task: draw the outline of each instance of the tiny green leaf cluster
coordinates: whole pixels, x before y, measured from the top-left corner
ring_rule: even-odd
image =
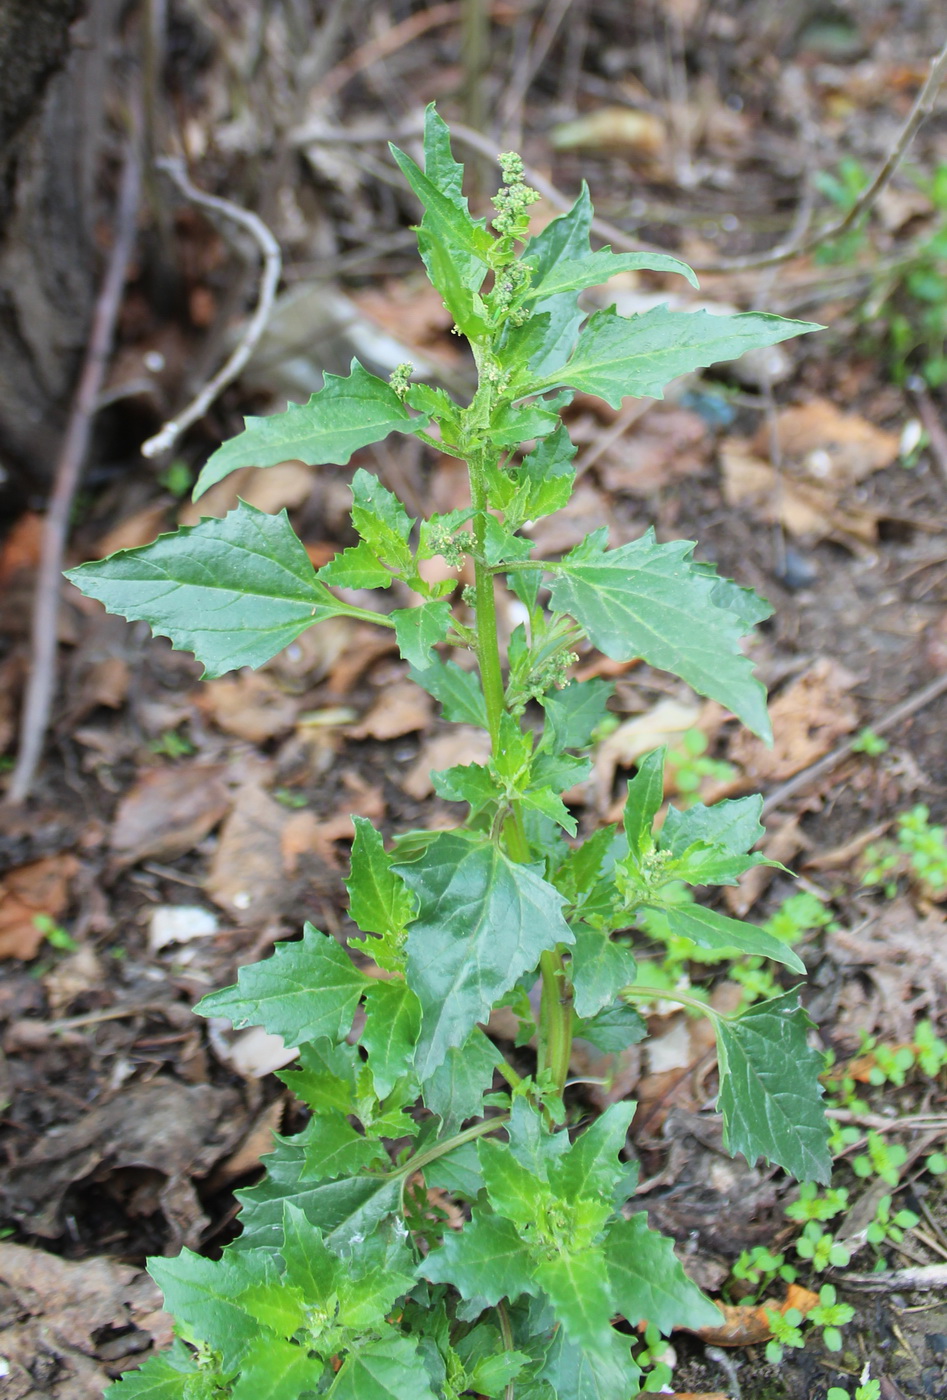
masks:
[[[361,933],[348,946],[312,927],[200,1003],[199,1014],[266,1028],[299,1053],[281,1076],[310,1113],[302,1132],[278,1138],[260,1183],[241,1193],[241,1234],[215,1262],[188,1253],[150,1265],[176,1319],[179,1343],[121,1380],[121,1400],[294,1400],[309,1393],[344,1400],[454,1400],[464,1394],[523,1400],[623,1400],[658,1382],[640,1371],[672,1328],[714,1322],[717,1310],[686,1277],[668,1241],[626,1206],[635,1180],[626,1143],[635,1105],[621,1102],[587,1125],[566,1090],[574,1035],[616,1053],[648,1033],[634,1005],[656,995],[638,979],[635,943],[656,924],[702,951],[731,950],[805,972],[788,940],[680,894],[730,884],[761,860],[759,797],[663,812],[665,753],[648,754],[628,789],[623,821],[581,840],[564,795],[590,772],[588,752],[612,691],[605,681],[568,679],[579,643],[668,670],[769,737],[765,695],[742,645],[768,606],[693,557],[693,543],[644,537],[610,549],[602,527],[560,559],[535,558],[527,524],[569,505],[575,450],[559,414],[578,390],[618,405],[626,395],[659,396],[670,378],[815,328],[760,313],[718,316],[657,309],[626,319],[613,308],[585,315],[578,293],[628,269],[694,274],[673,256],[592,250],[589,192],[533,237],[520,158],[506,154],[492,227],[470,214],[446,127],[432,108],[426,114],[423,169],[397,149],[393,156],[425,211],[416,234],[427,273],[473,353],[479,386],[466,406],[399,367],[387,384],[358,365],[285,413],[247,420],[245,431],[216,451],[196,481],[195,499],[235,469],[293,460],[339,464],[392,431],[412,435],[467,463],[470,507],[418,520],[366,469],[351,480],[354,542],[316,572],[285,513],[272,517],[247,505],[69,573],[81,590],[196,654],[209,676],[264,663],[306,629],[336,615],[389,627],[413,679],[439,703],[444,720],[485,728],[491,757],[434,774],[438,795],[459,807],[454,829],[410,832],[388,846],[371,822],[355,817],[348,908]],[[816,1054],[797,992],[773,986],[773,995],[731,1018],[714,1011],[725,1143],[754,1161],[761,1156],[806,1180],[827,1181],[831,1170]],[[483,1030],[498,1004],[512,1008],[536,1066],[524,1078]],[[495,592],[504,581],[524,616],[500,655]],[[427,1193],[443,1192],[464,1205],[466,1224],[453,1229]],[[469,588],[422,566],[436,556],[474,572]],[[376,607],[355,606],[350,590],[378,590]]]

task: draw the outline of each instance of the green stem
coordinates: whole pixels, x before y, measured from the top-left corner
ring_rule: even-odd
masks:
[[[563,1092],[569,1069],[572,1041],[572,996],[561,953],[556,949],[543,953],[541,960],[542,987],[539,1032],[539,1069],[550,1071],[559,1094]],[[506,704],[497,634],[494,581],[490,567],[475,558],[475,577],[477,649],[493,753],[499,752],[501,719]],[[481,457],[470,457],[471,502],[475,511],[473,526],[476,554],[482,557],[484,552],[487,494]],[[515,802],[503,833],[508,852],[515,861],[527,863],[531,854],[519,804]]]
[[[479,1123],[409,1159],[394,1171],[386,1174],[386,1179],[397,1179],[420,1169],[466,1143],[504,1126],[508,1120],[509,1114],[503,1113]]]
[[[475,559],[475,587],[477,652],[486,707],[489,732],[494,753],[499,752],[501,719],[504,709],[504,690],[498,639],[494,579],[489,567]],[[485,542],[487,495],[481,458],[473,457],[469,461],[471,500],[474,509],[473,530],[476,554],[483,557]]]
[[[623,999],[656,1000],[670,1000],[692,1008],[716,1021],[722,1021],[731,1019],[718,1011],[711,1005],[687,994],[662,988],[643,986],[633,984],[623,988],[619,994]]]
[[[540,964],[542,984],[539,1035],[539,1068],[550,1072],[559,1094],[563,1092],[569,1071],[572,1043],[572,1021],[573,1003],[572,992],[559,948],[542,953]]]

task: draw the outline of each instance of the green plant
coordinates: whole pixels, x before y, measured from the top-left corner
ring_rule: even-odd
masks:
[[[881,1394],[881,1388],[880,1381],[870,1378],[870,1369],[867,1363],[862,1374],[860,1383],[855,1392],[854,1400],[880,1400]],[[829,1387],[825,1400],[852,1400],[848,1392],[840,1387]]]
[[[855,1317],[855,1308],[850,1305],[838,1302],[836,1288],[830,1284],[825,1284],[819,1290],[819,1304],[808,1313],[807,1320],[811,1325],[822,1330],[822,1340],[828,1350],[836,1352],[841,1350],[842,1344],[841,1328]]]
[[[166,730],[156,739],[150,742],[149,748],[155,755],[167,757],[173,759],[192,755],[196,751],[195,746],[188,736],[176,730]]]
[[[682,807],[688,806],[694,800],[690,795],[697,792],[705,778],[725,781],[733,777],[736,771],[731,764],[707,757],[708,738],[700,729],[692,728],[683,733],[677,746],[669,750],[667,757],[676,788],[683,796]]]
[[[852,1168],[856,1175],[864,1179],[876,1176],[894,1189],[899,1185],[901,1168],[907,1160],[907,1151],[901,1144],[889,1142],[879,1133],[870,1129],[866,1135],[867,1154],[859,1154],[852,1159]]]
[[[910,1210],[904,1209],[892,1213],[892,1197],[886,1194],[878,1201],[874,1219],[867,1228],[866,1236],[869,1243],[878,1246],[888,1241],[898,1244],[903,1240],[905,1231],[915,1228],[920,1222],[920,1217]]]
[[[765,1353],[766,1359],[772,1364],[777,1365],[782,1361],[785,1348],[802,1348],[806,1344],[801,1325],[804,1321],[804,1316],[798,1308],[792,1307],[782,1311],[767,1308],[766,1315],[772,1335],[771,1340],[766,1344]]]
[[[470,809],[456,829],[408,832],[386,851],[380,832],[357,816],[348,887],[351,917],[363,933],[346,947],[312,927],[200,1003],[199,1013],[263,1027],[299,1050],[296,1065],[280,1074],[312,1114],[301,1133],[278,1140],[262,1183],[240,1194],[242,1234],[214,1261],[189,1253],[150,1262],[180,1336],[174,1348],[121,1380],[122,1398],[289,1400],[310,1392],[342,1400],[452,1400],[465,1393],[531,1400],[623,1400],[641,1390],[641,1371],[615,1315],[662,1332],[719,1318],[643,1214],[623,1215],[635,1173],[623,1157],[634,1105],[618,1102],[587,1127],[564,1097],[574,1033],[609,1051],[640,1041],[647,1029],[631,1003],[649,1000],[626,935],[651,912],[701,948],[732,948],[805,972],[793,950],[764,930],[676,896],[679,888],[729,884],[765,858],[751,850],[761,834],[759,797],[669,811],[662,827],[664,751],[647,756],[629,787],[623,822],[575,844],[576,821],[560,797],[590,770],[586,752],[611,693],[604,680],[567,681],[576,645],[586,637],[608,655],[667,668],[769,737],[764,693],[739,642],[769,608],[693,557],[690,542],[658,543],[653,534],[609,551],[601,529],[559,561],[536,560],[522,527],[569,502],[574,450],[558,414],[578,389],[618,405],[624,395],[657,396],[670,377],[813,328],[761,314],[721,316],[656,309],[626,320],[611,309],[584,316],[577,293],[633,267],[694,276],[671,256],[591,251],[589,195],[530,239],[520,158],[504,155],[493,230],[470,216],[445,125],[431,108],[426,116],[423,171],[399,150],[393,155],[425,209],[417,238],[430,277],[472,348],[480,384],[466,407],[399,368],[388,384],[354,364],[304,404],[259,420],[214,453],[195,484],[195,498],[236,468],[283,462],[340,463],[393,430],[414,435],[468,464],[471,506],[417,522],[367,470],[354,472],[352,521],[359,540],[315,572],[285,513],[272,517],[246,506],[69,573],[83,591],[197,654],[209,676],[266,661],[308,627],[337,614],[390,627],[415,680],[439,701],[446,720],[482,726],[491,737],[491,760],[434,774],[438,795]],[[803,1178],[828,1181],[830,1165],[816,1054],[796,991],[785,991],[733,1018],[714,1011],[725,1143],[754,1161],[761,1155]],[[535,1070],[522,1077],[480,1028],[498,1003],[511,1005],[535,1051]],[[384,613],[344,602],[332,588],[385,589],[398,579],[422,600]],[[505,579],[529,618],[510,637],[504,674],[494,610],[497,580]],[[454,603],[455,580],[428,582],[421,564],[438,554],[452,567],[471,561],[475,581]],[[455,1231],[427,1201],[433,1187],[471,1205],[467,1224]],[[437,647],[473,654],[476,671],[443,656]],[[528,994],[539,978],[538,1015]]]
[[[878,757],[887,751],[889,747],[888,742],[869,727],[864,727],[857,735],[851,746],[852,752],[863,753],[871,757]]]
[[[931,177],[915,173],[914,182],[930,201],[932,215],[925,230],[888,256],[881,256],[864,221],[819,251],[821,262],[856,265],[870,257],[871,287],[858,313],[872,346],[886,354],[897,382],[905,382],[913,371],[920,374],[930,387],[941,387],[947,379],[947,163],[941,163]],[[847,211],[854,205],[871,177],[856,159],[849,158],[840,163],[838,176],[825,172],[816,176],[816,184],[839,209]]]
[[[909,875],[929,898],[943,898],[947,889],[947,833],[942,825],[931,825],[929,807],[919,804],[908,811],[898,814],[896,843],[889,841],[872,844],[864,852],[862,882],[864,886],[883,885],[886,897],[892,898],[897,890],[896,877],[900,874]]]
[[[37,931],[43,934],[45,941],[53,948],[60,951],[75,952],[79,946],[65,928],[49,915],[40,913],[33,916],[32,922]]]

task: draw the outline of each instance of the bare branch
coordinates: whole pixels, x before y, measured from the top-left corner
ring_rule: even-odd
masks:
[[[282,268],[281,249],[272,233],[258,216],[223,198],[205,193],[191,183],[182,160],[177,157],[164,157],[156,162],[157,167],[166,172],[185,196],[198,206],[217,212],[248,231],[263,255],[263,267],[257,304],[236,348],[215,376],[206,383],[188,406],[141,446],[142,456],[154,458],[169,450],[185,430],[201,418],[223,389],[237,377],[250,358],[269,320]]]
[[[59,603],[62,585],[62,564],[72,508],[110,354],[127,271],[135,240],[141,176],[137,129],[129,136],[115,218],[115,235],[106,271],[94,310],[90,336],[55,473],[53,488],[45,519],[31,625],[31,668],[21,713],[19,752],[7,794],[8,803],[22,803],[29,795],[41,756],[55,687]]]

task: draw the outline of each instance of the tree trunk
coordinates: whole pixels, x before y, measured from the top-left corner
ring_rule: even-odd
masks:
[[[15,495],[42,493],[50,479],[87,333],[100,270],[94,237],[97,208],[95,188],[108,89],[109,62],[121,0],[0,0],[0,265],[0,486]]]

